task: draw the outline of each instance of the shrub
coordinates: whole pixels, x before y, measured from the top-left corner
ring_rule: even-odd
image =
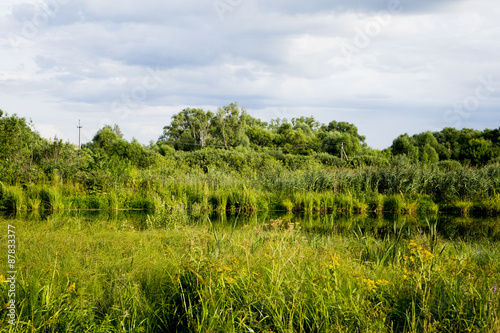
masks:
[[[452,160],[446,160],[442,161],[439,161],[437,164],[438,168],[442,170],[447,172],[454,171],[458,170],[462,168],[462,164],[458,161]]]
[[[289,212],[291,212],[293,210],[294,206],[293,202],[289,199],[286,199],[282,201],[282,206]]]
[[[422,197],[418,199],[417,204],[418,202],[418,207],[417,211],[418,213],[429,214],[437,214],[439,210],[439,206],[435,203],[427,196],[426,197]]]

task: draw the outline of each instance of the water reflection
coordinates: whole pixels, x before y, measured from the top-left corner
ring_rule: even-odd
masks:
[[[410,238],[423,233],[427,234],[434,228],[440,237],[452,240],[475,241],[487,239],[491,241],[500,241],[500,217],[465,217],[445,215],[435,215],[430,217],[411,215],[377,214],[354,214],[350,215],[334,214],[295,214],[280,212],[260,212],[252,214],[189,214],[186,220],[189,225],[210,225],[217,228],[232,228],[236,229],[246,225],[254,226],[268,223],[272,220],[281,219],[285,223],[292,223],[300,228],[301,232],[310,235],[347,235],[370,236],[382,239],[398,234]],[[138,210],[120,210],[116,211],[100,210],[74,210],[43,214],[32,212],[0,212],[0,218],[5,220],[22,219],[34,223],[46,222],[48,227],[52,229],[63,228],[68,225],[80,228],[91,227],[98,223],[105,223],[113,225],[115,230],[133,230],[140,231],[148,228],[147,221],[148,215],[154,216],[155,212]]]

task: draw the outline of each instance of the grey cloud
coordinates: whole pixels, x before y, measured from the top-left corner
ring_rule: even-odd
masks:
[[[26,21],[31,20],[36,12],[36,6],[32,4],[19,4],[21,5],[16,5],[12,7],[12,11],[11,14],[13,18],[19,22],[23,22]]]
[[[263,10],[269,10],[278,11],[283,13],[294,14],[335,11],[346,12],[350,11],[359,12],[363,12],[387,10],[389,8],[396,8],[401,9],[401,12],[429,12],[439,6],[457,2],[457,0],[338,0],[334,1],[330,0],[315,0],[311,1],[287,0],[278,0],[272,1],[259,0],[259,4]]]
[[[352,41],[357,29],[376,12],[387,8],[389,0],[319,1],[274,0],[266,1],[244,0],[221,20],[213,7],[214,1],[174,1],[146,0],[142,2],[126,0],[119,3],[100,0],[71,0],[52,17],[45,28],[30,41],[22,55],[25,59],[32,59],[35,69],[16,69],[16,60],[13,56],[0,64],[0,86],[14,98],[19,98],[21,91],[57,101],[61,109],[59,118],[65,118],[67,109],[85,115],[89,109],[112,114],[110,105],[142,83],[150,68],[159,70],[162,80],[132,111],[139,115],[143,109],[153,108],[166,114],[180,106],[223,105],[236,101],[252,111],[266,110],[263,117],[312,115],[321,121],[342,120],[353,122],[363,128],[370,144],[381,148],[401,133],[429,129],[429,125],[441,127],[443,111],[473,92],[479,76],[499,71],[499,50],[496,42],[500,36],[494,16],[484,4],[479,8],[474,4],[467,8],[478,13],[474,20],[460,19],[438,7],[448,5],[452,1],[405,1],[403,13],[372,40],[369,46],[358,51],[351,66],[337,65],[345,59],[339,47],[342,42]],[[497,121],[498,96],[493,96],[469,119],[473,126]],[[2,28],[13,29],[14,25],[34,15],[37,7],[22,5],[13,7],[12,16],[17,22],[2,20]],[[124,127],[133,121],[113,115],[112,119]],[[140,126],[141,119],[138,115],[133,126]],[[279,112],[286,106],[289,112]]]

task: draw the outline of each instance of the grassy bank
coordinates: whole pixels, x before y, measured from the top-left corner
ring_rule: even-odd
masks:
[[[92,183],[83,183],[55,175],[50,182],[39,184],[0,184],[0,209],[19,211],[55,211],[63,209],[142,209],[155,210],[164,205],[184,205],[189,210],[228,212],[243,211],[247,212],[280,210],[294,212],[341,212],[345,213],[383,211],[407,214],[421,213],[432,214],[443,212],[464,215],[496,215],[500,213],[500,164],[495,164],[480,168],[461,167],[451,170],[433,166],[406,164],[391,167],[331,168],[321,165],[311,165],[305,169],[291,169],[280,164],[260,169],[246,168],[235,170],[228,166],[220,165],[213,168],[209,165],[191,166],[184,160],[153,170],[132,170],[116,179],[111,176],[92,178]]]
[[[432,222],[423,233],[412,233],[401,223],[395,224],[393,235],[381,237],[366,230],[347,235],[314,233],[305,225],[286,218],[259,220],[236,229],[207,220],[188,219],[180,206],[171,211],[160,211],[148,217],[144,230],[139,233],[129,220],[91,219],[53,216],[42,222],[15,220],[8,223],[16,225],[18,246],[17,332],[250,332],[392,332],[433,332],[500,331],[500,298],[496,289],[500,282],[500,252],[496,244],[483,239],[478,243],[446,240],[436,236]],[[8,303],[3,289],[1,303]],[[3,325],[0,332],[8,332],[8,327]],[[6,230],[7,221],[2,220],[2,228]],[[4,310],[1,320],[7,322]]]

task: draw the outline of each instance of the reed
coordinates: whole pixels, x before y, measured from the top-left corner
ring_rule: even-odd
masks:
[[[467,216],[469,214],[470,210],[473,206],[473,202],[469,201],[454,201],[447,207],[450,207],[452,211],[458,213],[463,216]]]
[[[369,208],[369,205],[362,199],[354,199],[353,202],[353,210],[357,213],[362,214],[367,212]]]
[[[335,205],[339,211],[346,213],[352,213],[354,209],[354,199],[350,193],[346,194],[339,194],[335,196]]]
[[[366,202],[368,206],[368,210],[376,212],[380,212],[383,211],[384,205],[384,195],[378,193],[372,192],[371,193],[367,195]]]
[[[25,200],[22,188],[18,186],[7,186],[0,182],[0,208],[5,210],[16,211],[20,211],[26,209]]]
[[[54,211],[63,209],[64,207],[62,199],[60,192],[58,188],[45,186],[40,190],[40,196],[41,202],[43,209],[51,211]]]
[[[24,195],[26,199],[26,201],[27,209],[33,211],[37,211],[41,208],[42,202],[41,198],[40,197],[40,188],[34,184],[30,184],[26,186],[26,187]]]
[[[383,207],[384,211],[396,213],[400,213],[404,212],[405,208],[405,203],[404,198],[400,195],[396,194],[398,195],[391,195],[384,198],[384,202]]]
[[[473,202],[471,208],[470,206],[470,210],[476,214],[487,215],[498,215],[500,212],[500,196],[497,194],[489,198]]]
[[[333,212],[337,210],[337,207],[335,201],[335,195],[333,192],[329,191],[328,192],[324,192],[319,194],[320,202],[320,207],[321,211],[329,212]]]
[[[370,166],[353,168],[347,167],[329,167],[322,164],[307,162],[310,158],[288,158],[261,153],[248,154],[249,161],[242,164],[241,156],[247,156],[241,152],[218,152],[212,157],[209,152],[179,153],[179,161],[170,160],[166,165],[148,169],[120,166],[125,173],[118,175],[105,171],[86,174],[83,178],[59,177],[60,171],[49,177],[55,185],[30,184],[24,185],[22,195],[2,203],[3,209],[44,209],[49,210],[66,208],[115,210],[119,208],[148,209],[158,209],[160,201],[173,196],[177,200],[182,200],[187,207],[196,204],[204,210],[236,212],[240,210],[250,212],[278,209],[289,210],[290,204],[283,205],[284,200],[291,200],[294,211],[310,212],[338,210],[348,212],[379,211],[383,210],[409,214],[417,212],[433,214],[439,209],[465,215],[471,212],[484,215],[496,215],[500,213],[496,204],[500,187],[500,164],[493,164],[479,168],[472,168],[451,162],[428,166],[397,160],[385,167]],[[197,158],[213,160],[205,169],[197,167],[195,162]],[[232,161],[228,164],[215,162],[214,158],[217,154]],[[20,185],[4,185],[3,188],[7,191]],[[306,163],[302,166],[295,164],[301,161]],[[44,199],[39,193],[44,188]],[[36,191],[34,196],[28,191]],[[468,208],[468,202],[474,203]]]
[[[235,227],[238,223],[199,222],[196,226],[186,220],[186,208],[181,202],[164,202],[157,211],[149,216],[142,232],[130,227],[124,227],[126,220],[106,217],[87,219],[59,216],[50,217],[44,222],[15,221],[19,239],[27,239],[18,255],[20,261],[31,264],[19,267],[16,296],[22,306],[17,308],[18,321],[15,328],[17,332],[72,331],[97,332],[187,332],[192,331],[235,332],[286,332],[307,331],[377,332],[392,331],[405,332],[477,331],[494,332],[500,330],[499,299],[497,288],[500,268],[500,251],[495,242],[468,243],[441,238],[430,227],[421,234],[409,235],[405,216],[393,223],[394,234],[380,238],[368,225],[345,235],[311,233],[310,225],[318,224],[311,213],[300,224],[290,217],[256,222],[250,225]],[[7,303],[6,283],[0,283],[0,302]],[[8,332],[9,328],[3,325],[0,332]],[[3,311],[0,320],[7,320]]]
[[[106,199],[107,203],[106,208],[115,211],[119,209],[119,200],[118,196],[115,192],[111,192],[106,195]]]

